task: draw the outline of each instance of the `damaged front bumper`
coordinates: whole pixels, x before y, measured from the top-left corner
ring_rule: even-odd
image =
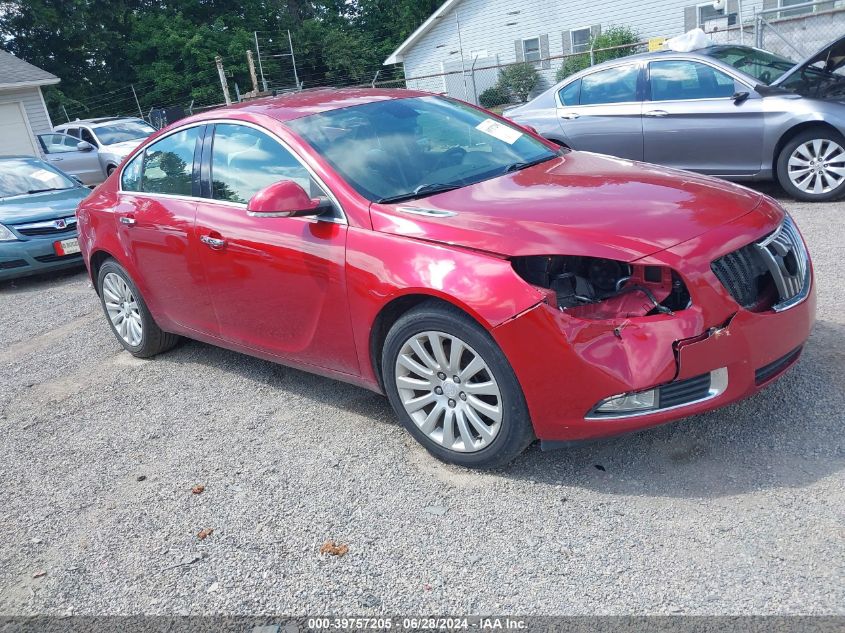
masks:
[[[720,407],[751,395],[773,381],[796,362],[814,324],[816,300],[812,273],[801,301],[785,310],[753,311],[740,307],[710,270],[713,238],[722,240],[724,252],[760,236],[759,224],[754,235],[736,235],[736,227],[725,229],[726,234],[698,238],[672,252],[666,251],[648,261],[682,271],[693,296],[693,306],[670,315],[662,314],[625,319],[589,320],[577,318],[544,302],[493,329],[492,334],[510,361],[523,389],[537,437],[546,445],[570,443],[630,432]],[[629,398],[632,410],[600,409],[607,400],[642,393],[641,398]]]

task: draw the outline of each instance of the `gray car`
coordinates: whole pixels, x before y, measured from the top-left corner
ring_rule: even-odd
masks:
[[[130,117],[106,117],[100,118],[74,121],[54,126],[54,132],[69,135],[89,144],[96,150],[95,154],[100,164],[103,174],[98,182],[102,181],[116,169],[127,155],[131,153],[140,143],[156,130],[142,119]],[[60,164],[56,165],[68,171],[65,165]]]
[[[737,180],[775,179],[796,199],[812,201],[834,200],[845,195],[845,78],[840,72],[845,62],[845,36],[799,64],[760,49],[736,45],[717,45],[687,53],[661,51],[612,60],[572,75],[529,102],[505,112],[505,116],[518,123],[532,127],[547,138],[568,147],[661,164]]]

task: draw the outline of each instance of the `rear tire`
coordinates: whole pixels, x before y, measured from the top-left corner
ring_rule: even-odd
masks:
[[[141,358],[149,358],[172,348],[179,342],[180,336],[162,331],[153,318],[136,285],[124,268],[114,260],[110,259],[103,263],[99,270],[97,283],[102,307],[112,330],[119,343],[134,356]]]
[[[445,462],[473,468],[496,468],[513,460],[535,439],[524,395],[509,362],[490,335],[479,325],[460,310],[435,302],[426,302],[401,317],[391,328],[386,338],[381,362],[385,388],[390,402],[403,425],[433,456]]]
[[[779,183],[788,194],[797,200],[815,202],[833,201],[845,196],[845,137],[827,128],[814,128],[798,134],[783,146],[777,160],[777,178]]]

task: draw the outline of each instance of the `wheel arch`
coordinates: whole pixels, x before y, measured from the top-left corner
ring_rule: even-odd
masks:
[[[838,128],[826,121],[822,120],[809,120],[798,123],[786,130],[779,138],[773,150],[771,169],[777,180],[777,167],[780,154],[785,146],[794,138],[798,135],[811,129],[818,128],[842,136],[844,135]]]
[[[454,310],[458,310],[474,321],[486,331],[491,327],[464,306],[432,293],[415,291],[394,298],[384,304],[377,314],[370,331],[369,344],[369,362],[376,377],[380,388],[384,391],[384,385],[381,367],[381,358],[388,333],[393,325],[403,316],[412,310],[425,303],[437,305]]]
[[[101,248],[96,248],[91,254],[89,258],[89,272],[95,291],[99,295],[99,290],[97,281],[101,267],[107,260],[112,259],[119,261],[113,254]]]

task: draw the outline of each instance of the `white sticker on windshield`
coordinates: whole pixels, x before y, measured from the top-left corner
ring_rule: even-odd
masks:
[[[58,180],[57,174],[51,171],[40,168],[30,173],[30,177],[41,182],[46,183],[52,180]]]
[[[475,127],[480,131],[509,144],[513,144],[524,134],[496,121],[488,118]]]

